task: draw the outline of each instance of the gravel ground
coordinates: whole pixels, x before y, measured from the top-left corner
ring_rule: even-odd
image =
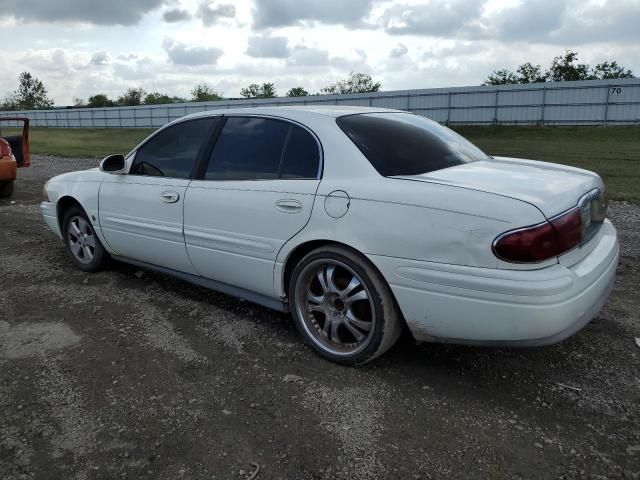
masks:
[[[166,479],[247,479],[259,468],[256,479],[413,478],[640,478],[640,350],[633,339],[640,336],[640,205],[618,203],[612,205],[611,216],[619,231],[622,251],[617,283],[609,303],[593,322],[570,340],[552,347],[522,350],[415,344],[407,337],[381,359],[363,368],[344,368],[323,361],[302,345],[288,316],[156,274],[136,275],[137,268],[115,263],[107,270],[90,276],[73,268],[59,240],[44,228],[38,208],[43,181],[57,173],[96,165],[96,161],[35,156],[32,168],[20,171],[14,202],[0,201],[0,479],[92,479],[133,478]]]

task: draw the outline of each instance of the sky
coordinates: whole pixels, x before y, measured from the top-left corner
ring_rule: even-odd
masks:
[[[290,88],[299,85],[313,93],[354,71],[368,73],[387,90],[479,85],[491,71],[502,68],[514,69],[526,60],[547,67],[553,58],[568,49],[578,50],[580,62],[594,64],[613,59],[640,76],[640,0],[150,0],[0,0],[1,98],[16,89],[19,72],[27,70],[43,80],[56,105],[71,105],[76,97],[83,99],[100,92],[115,98],[131,86],[188,98],[195,84],[206,83],[226,97],[238,97],[241,88],[251,83],[273,82],[280,96]]]

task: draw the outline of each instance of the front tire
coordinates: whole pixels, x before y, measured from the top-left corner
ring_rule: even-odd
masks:
[[[398,306],[385,280],[366,258],[347,248],[339,246],[326,246],[315,250],[306,255],[295,268],[289,288],[289,296],[292,312],[296,326],[306,342],[321,356],[332,361],[347,365],[357,365],[371,361],[384,353],[395,344],[402,330],[402,320]]]
[[[106,251],[95,233],[95,231],[83,209],[74,205],[67,209],[63,218],[63,237],[68,251],[73,261],[78,268],[87,272],[96,272],[102,268],[108,256]]]
[[[4,182],[0,182],[0,198],[8,198],[12,196],[14,191],[14,182],[16,181],[11,180],[13,181]]]

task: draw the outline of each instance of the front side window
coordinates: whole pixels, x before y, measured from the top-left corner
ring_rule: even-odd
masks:
[[[475,146],[457,133],[433,121],[421,116],[405,113],[376,113],[343,116],[337,119],[338,125],[361,151],[379,173],[384,176],[398,176],[422,174],[475,161],[484,160],[489,157]]]
[[[135,175],[159,176],[184,179],[189,178],[194,164],[203,145],[218,119],[214,118],[195,119],[179,123],[160,132],[138,149],[134,161],[129,173]]]
[[[313,136],[304,129],[291,123],[275,119],[255,117],[229,117],[213,150],[205,175],[205,180],[251,180],[316,178],[319,166],[319,151],[318,144]]]

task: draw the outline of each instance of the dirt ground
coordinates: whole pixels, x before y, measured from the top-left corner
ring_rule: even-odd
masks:
[[[622,253],[615,289],[607,306],[588,327],[560,345],[534,349],[494,349],[425,344],[417,346],[407,337],[379,361],[362,368],[345,368],[323,361],[302,344],[288,316],[159,275],[116,263],[99,274],[86,274],[73,267],[60,241],[43,226],[38,206],[44,181],[57,173],[94,166],[97,161],[36,156],[30,169],[20,171],[14,202],[0,201],[0,479],[98,479],[129,478],[168,479],[286,479],[571,478],[640,478],[640,349],[633,340],[640,335],[640,205],[614,203],[610,214],[620,234]]]

